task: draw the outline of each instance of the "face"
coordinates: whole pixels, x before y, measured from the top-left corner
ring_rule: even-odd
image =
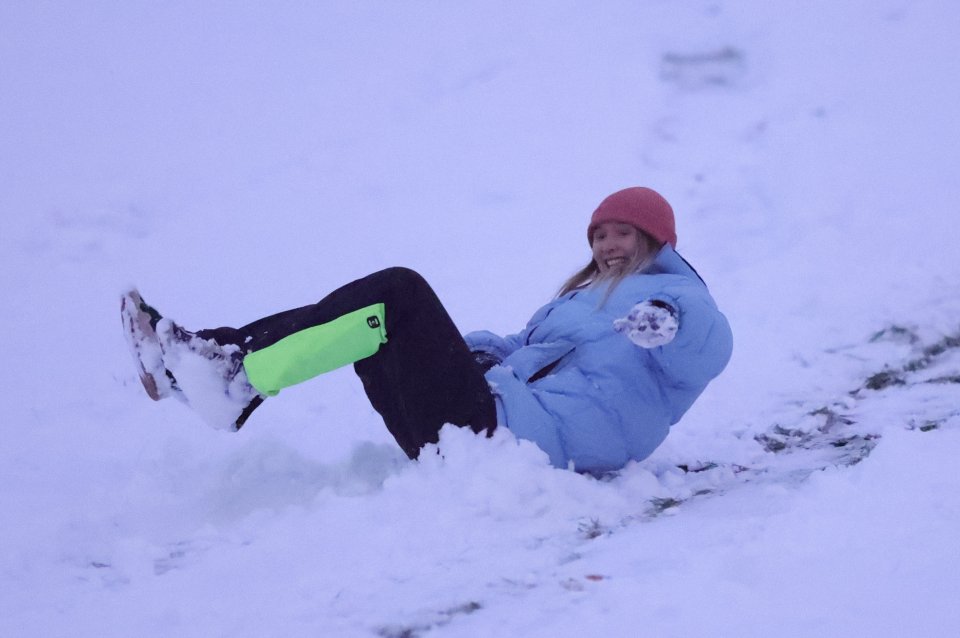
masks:
[[[601,273],[611,272],[621,270],[627,266],[640,251],[645,252],[649,249],[639,230],[630,224],[618,222],[606,222],[599,225],[594,231],[592,244],[593,258]]]

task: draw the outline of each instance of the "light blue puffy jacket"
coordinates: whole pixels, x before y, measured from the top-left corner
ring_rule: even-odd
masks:
[[[464,337],[471,349],[491,353],[503,361],[485,374],[495,396],[499,423],[520,438],[531,440],[547,453],[553,465],[583,472],[600,473],[621,468],[631,460],[641,460],[653,452],[710,381],[724,369],[731,355],[732,337],[729,325],[696,272],[667,244],[648,269],[625,278],[603,304],[606,286],[571,291],[539,309],[522,332],[504,338],[487,331],[472,332]],[[635,304],[648,300],[660,300],[676,308],[680,327],[671,343],[650,349],[641,348],[613,329],[613,320],[627,316]]]

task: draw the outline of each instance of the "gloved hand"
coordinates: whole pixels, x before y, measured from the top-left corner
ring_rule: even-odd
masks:
[[[627,317],[618,319],[613,322],[615,332],[624,333],[635,344],[644,348],[652,348],[664,345],[672,341],[679,327],[677,312],[671,305],[659,300],[648,300],[635,305],[631,310]]]

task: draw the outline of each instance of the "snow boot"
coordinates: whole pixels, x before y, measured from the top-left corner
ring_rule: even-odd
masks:
[[[185,329],[168,319],[162,317],[155,326],[162,351],[164,364],[174,378],[187,403],[213,428],[237,431],[265,398],[249,383],[243,364],[245,352],[236,344],[220,344],[212,339],[205,339]]]
[[[265,397],[257,392],[248,382],[243,366],[243,353],[237,345],[221,345],[211,339],[203,339],[162,316],[156,309],[146,303],[135,288],[121,296],[121,315],[126,341],[137,368],[139,378],[148,396],[155,400],[174,397],[187,404],[209,424],[218,429],[239,430]]]

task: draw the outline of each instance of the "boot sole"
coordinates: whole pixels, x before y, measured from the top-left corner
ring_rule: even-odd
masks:
[[[150,321],[150,315],[141,309],[144,303],[138,291],[134,289],[125,293],[121,298],[121,316],[125,340],[136,367],[139,378],[148,396],[156,401],[173,396],[176,391],[172,385],[163,362],[163,354],[159,339]]]

